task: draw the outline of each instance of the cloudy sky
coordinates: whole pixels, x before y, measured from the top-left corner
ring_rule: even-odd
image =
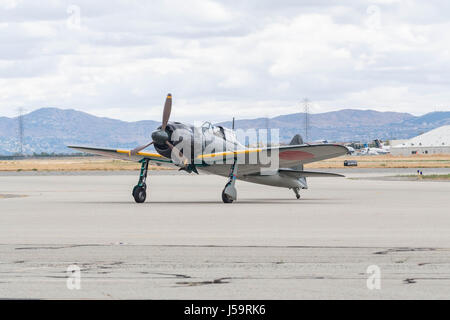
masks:
[[[99,115],[127,120],[160,119],[165,94],[170,91],[174,96],[173,120],[190,121],[194,119],[228,120],[233,116],[240,118],[271,116],[301,111],[301,101],[306,97],[312,102],[311,111],[315,113],[348,108],[400,111],[421,114],[437,110],[450,110],[450,1],[379,0],[375,1],[273,0],[228,0],[224,1],[202,0],[103,0],[89,1],[39,0],[0,0],[0,116],[15,116],[20,106],[28,111],[48,106],[77,109]]]

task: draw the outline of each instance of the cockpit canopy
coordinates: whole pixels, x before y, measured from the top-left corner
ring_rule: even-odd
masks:
[[[202,132],[205,133],[209,132],[213,135],[218,137],[224,140],[232,142],[236,140],[235,136],[234,131],[227,128],[225,128],[221,126],[215,126],[208,121],[205,121],[201,126]]]
[[[210,129],[214,127],[211,123],[212,122],[206,121],[201,125],[201,128]]]

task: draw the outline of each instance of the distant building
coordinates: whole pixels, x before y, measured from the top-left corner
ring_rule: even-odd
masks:
[[[409,140],[407,139],[391,139],[393,140],[389,140],[389,145],[392,146],[399,145],[407,142]]]
[[[425,133],[399,144],[392,146],[390,150],[392,155],[400,155],[423,154],[450,154],[450,125],[446,125],[435,129]]]

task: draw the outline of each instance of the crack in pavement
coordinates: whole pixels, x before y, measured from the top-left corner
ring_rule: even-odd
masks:
[[[384,255],[389,253],[396,252],[407,252],[426,251],[433,251],[440,250],[437,248],[420,248],[404,247],[400,247],[398,248],[392,248],[382,251],[375,252],[374,254]]]
[[[176,284],[184,286],[198,286],[216,284],[223,284],[230,283],[230,281],[224,281],[227,280],[231,280],[231,278],[219,278],[211,281],[197,281],[181,282],[177,282]]]

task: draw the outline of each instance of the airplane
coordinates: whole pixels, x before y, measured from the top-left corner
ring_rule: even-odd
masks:
[[[372,149],[374,149],[380,154],[386,154],[390,153],[390,145],[386,145],[378,139],[377,138],[374,142],[376,146],[377,147]]]
[[[376,147],[370,147],[364,148],[361,152],[362,155],[385,155],[390,153],[390,146],[387,146],[382,143],[379,139],[375,139],[374,142]]]
[[[298,134],[293,137],[289,145],[254,148],[245,147],[238,141],[233,121],[232,130],[221,126],[214,126],[209,121],[198,127],[178,122],[169,122],[172,106],[172,95],[168,93],[164,106],[161,126],[151,133],[152,141],[146,144],[130,150],[102,148],[81,146],[67,146],[71,148],[86,153],[104,156],[111,158],[140,162],[141,166],[138,183],[134,187],[132,192],[135,202],[144,203],[146,198],[148,165],[153,164],[169,166],[191,173],[198,173],[198,170],[229,178],[222,192],[222,202],[231,203],[237,199],[236,180],[240,180],[253,183],[287,188],[293,190],[297,199],[300,199],[300,190],[308,188],[306,177],[343,177],[343,175],[331,173],[303,171],[304,164],[336,157],[347,154],[348,150],[345,146],[333,144],[310,144],[304,143],[302,137]],[[152,144],[157,153],[143,151]],[[271,167],[272,163],[277,163],[275,168]]]

